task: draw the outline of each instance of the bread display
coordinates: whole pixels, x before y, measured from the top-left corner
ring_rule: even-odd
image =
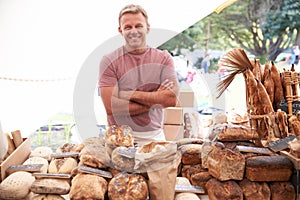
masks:
[[[123,173],[125,172],[117,174],[113,179],[111,179],[108,185],[108,196],[110,200],[121,200],[125,199],[130,200],[143,200],[148,199],[149,195],[147,182],[143,176],[136,174]]]
[[[251,181],[288,181],[290,178],[292,174],[293,167],[293,163],[287,157],[279,155],[275,155],[277,156],[259,156],[251,157],[246,160],[246,165],[245,176]]]
[[[107,191],[107,181],[102,177],[96,175],[86,174],[78,174],[72,179],[71,186],[69,196],[71,200],[80,200],[84,199],[97,200],[103,200],[105,199],[105,195]]]

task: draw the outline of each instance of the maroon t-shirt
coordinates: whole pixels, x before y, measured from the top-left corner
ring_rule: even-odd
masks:
[[[142,53],[138,54],[134,54],[126,51],[124,46],[107,55],[104,55],[100,64],[98,87],[112,87],[117,85],[120,91],[156,91],[160,84],[166,79],[173,80],[177,80],[172,57],[168,52],[149,47]],[[149,112],[133,116],[128,115],[116,116],[107,116],[108,124],[111,125],[128,125],[135,131],[150,131],[162,128],[163,112],[162,108],[151,108]]]

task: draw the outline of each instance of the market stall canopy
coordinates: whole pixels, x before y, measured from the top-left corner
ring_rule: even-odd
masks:
[[[146,0],[126,1],[122,0],[106,1],[92,0],[88,1],[76,0],[26,0],[22,1],[14,0],[0,1],[0,28],[0,90],[1,94],[0,107],[0,120],[4,131],[8,132],[18,129],[25,133],[30,133],[43,124],[56,113],[65,111],[72,112],[74,82],[81,67],[85,60],[94,49],[108,39],[118,35],[117,29],[118,25],[117,19],[119,10],[125,5],[131,3],[140,4],[147,10],[151,27],[157,29],[172,30],[175,34],[182,31],[214,11],[218,12],[234,1],[214,0],[205,5],[197,0],[187,1],[170,1]],[[175,35],[170,34],[159,39],[157,44],[165,42]]]

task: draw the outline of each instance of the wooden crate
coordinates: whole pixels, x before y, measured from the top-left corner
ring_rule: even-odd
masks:
[[[0,174],[1,174],[0,178],[0,182],[2,182],[6,177],[7,176],[6,171],[10,166],[14,165],[18,165],[23,164],[25,160],[27,160],[29,155],[31,151],[30,140],[26,138],[24,138],[22,143],[18,148],[13,151],[11,155],[10,155],[1,163],[0,168]]]

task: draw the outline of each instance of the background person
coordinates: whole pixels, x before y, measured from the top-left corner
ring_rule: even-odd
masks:
[[[100,93],[107,115],[108,125],[118,125],[116,126],[126,125],[130,126],[133,130],[134,141],[140,145],[150,141],[165,141],[165,136],[163,132],[163,108],[177,105],[178,82],[172,57],[168,52],[151,47],[146,44],[146,37],[150,30],[147,13],[141,6],[132,4],[124,7],[119,14],[119,25],[118,30],[125,40],[125,45],[106,55],[102,59],[100,64],[98,85],[100,89]]]

